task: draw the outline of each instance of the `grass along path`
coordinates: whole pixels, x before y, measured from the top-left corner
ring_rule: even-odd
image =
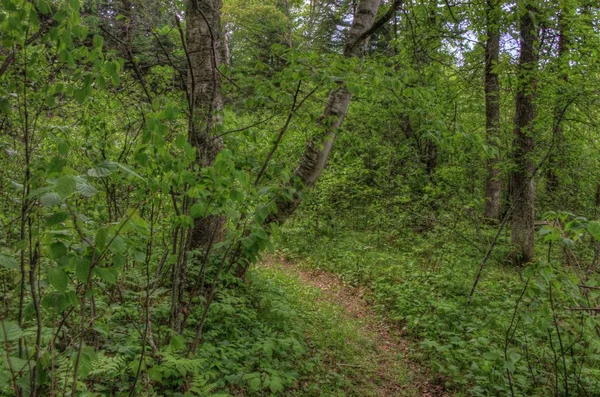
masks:
[[[281,258],[268,256],[257,269],[258,277],[274,282],[284,290],[287,298],[306,325],[306,339],[312,353],[318,357],[317,366],[309,379],[303,379],[298,386],[296,395],[359,396],[420,396],[425,397],[446,396],[441,387],[434,386],[427,381],[426,371],[407,358],[411,346],[401,336],[399,331],[387,325],[371,308],[363,298],[365,292],[360,288],[350,286],[331,273],[304,269]]]

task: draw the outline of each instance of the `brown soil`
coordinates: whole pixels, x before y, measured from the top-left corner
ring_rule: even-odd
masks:
[[[344,315],[357,321],[360,325],[359,331],[368,339],[373,341],[377,347],[379,352],[377,365],[380,377],[382,381],[380,396],[395,396],[418,395],[422,397],[445,397],[450,395],[444,389],[442,385],[433,384],[426,370],[417,363],[409,359],[411,350],[411,342],[404,337],[401,330],[387,323],[374,311],[369,303],[365,300],[366,292],[364,288],[349,285],[333,274],[322,270],[304,269],[289,261],[284,258],[268,256],[264,259],[263,265],[269,267],[277,266],[288,274],[296,276],[308,285],[318,288],[322,292],[321,299],[344,308]],[[402,365],[409,369],[411,381],[411,385],[404,385],[400,383],[392,376],[394,371],[389,370],[398,364],[399,357],[401,357]]]

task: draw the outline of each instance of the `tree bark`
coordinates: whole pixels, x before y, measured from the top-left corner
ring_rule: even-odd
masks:
[[[211,166],[223,146],[222,139],[214,135],[214,127],[221,122],[219,112],[222,108],[221,85],[220,75],[217,69],[220,63],[220,45],[221,41],[220,14],[222,0],[186,0],[186,51],[189,61],[188,80],[189,110],[190,114],[189,129],[189,142],[197,151],[197,160],[200,168]],[[225,220],[220,216],[211,216],[196,219],[192,232],[190,249],[206,248],[214,241],[219,241]]]
[[[197,151],[196,160],[200,173],[203,168],[211,166],[223,147],[222,140],[214,134],[214,127],[221,122],[219,114],[222,104],[220,89],[221,82],[218,68],[220,61],[220,16],[221,0],[186,0],[186,25],[185,40],[183,40],[183,32],[177,16],[176,21],[181,35],[188,64],[188,74],[186,90],[189,108],[188,141]],[[183,326],[181,315],[184,310],[185,292],[187,281],[187,268],[188,252],[198,248],[209,250],[213,242],[221,239],[225,219],[221,216],[210,216],[195,219],[191,230],[176,228],[173,238],[173,246],[177,248],[178,257],[172,269],[171,280],[171,302],[170,327],[178,332],[182,332]],[[186,196],[183,203],[183,212],[187,214],[194,201]]]
[[[486,123],[486,133],[487,143],[497,151],[492,158],[489,158],[487,162],[487,172],[484,189],[485,194],[484,217],[490,219],[498,219],[500,212],[501,181],[498,168],[500,158],[496,141],[499,135],[500,113],[500,96],[499,77],[496,69],[499,59],[499,45],[500,41],[499,24],[498,20],[500,11],[499,2],[496,0],[487,0],[487,37],[485,49],[485,66],[484,79],[485,101]]]
[[[537,51],[538,33],[534,17],[536,10],[531,2],[527,2],[523,7],[520,19],[520,54],[518,76],[518,86],[516,100],[515,122],[513,148],[514,169],[511,174],[512,196],[514,209],[512,214],[511,237],[511,244],[513,248],[513,259],[515,264],[522,265],[534,258],[534,197],[535,191],[533,174],[534,166],[530,157],[534,149],[534,120],[536,112],[534,100],[536,84],[536,76],[538,57]]]
[[[337,131],[341,126],[351,101],[351,95],[345,84],[341,82],[337,88],[330,92],[328,100],[324,110],[317,122],[319,133],[307,142],[304,154],[294,172],[296,178],[300,183],[300,188],[290,199],[280,198],[277,202],[277,212],[267,218],[266,223],[274,222],[282,225],[296,209],[301,201],[301,191],[314,185],[326,165]],[[381,1],[377,0],[360,0],[357,5],[352,24],[347,36],[344,51],[344,56],[349,58],[354,57],[360,58],[364,56],[367,41],[375,26],[385,18],[389,19],[401,2],[396,0],[383,18],[376,22],[375,20]]]
[[[556,172],[556,168],[562,168],[565,162],[556,155],[561,152],[563,137],[563,127],[561,121],[564,104],[564,87],[559,87],[557,91],[557,96],[554,113],[555,119],[552,138],[556,143],[554,152],[549,157],[548,161],[547,182],[546,187],[547,193],[551,195],[558,190],[560,185],[559,178]],[[558,20],[559,35],[558,48],[558,64],[560,72],[560,79],[565,83],[569,81],[568,70],[569,66],[568,61],[568,49],[569,45],[568,32],[568,24],[567,17],[569,12],[565,4],[559,13]]]

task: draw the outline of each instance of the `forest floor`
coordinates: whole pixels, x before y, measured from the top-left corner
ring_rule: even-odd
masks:
[[[441,386],[432,384],[426,370],[411,358],[411,352],[416,346],[402,335],[402,330],[389,324],[373,310],[370,303],[366,300],[367,294],[363,288],[350,285],[331,273],[321,270],[304,268],[301,264],[292,262],[281,257],[267,256],[259,267],[259,272],[274,280],[285,289],[296,288],[295,293],[298,305],[294,308],[313,318],[313,325],[307,339],[316,341],[315,348],[326,346],[331,348],[331,352],[318,352],[326,358],[322,361],[338,376],[347,378],[346,390],[336,390],[339,395],[384,396],[410,396],[433,397],[448,395]],[[300,285],[317,293],[298,297],[297,290]],[[335,346],[340,340],[351,353],[341,353]],[[333,322],[329,323],[321,321],[325,316]],[[313,312],[319,312],[315,321]]]

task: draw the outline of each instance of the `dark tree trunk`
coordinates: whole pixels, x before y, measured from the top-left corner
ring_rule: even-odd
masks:
[[[554,194],[559,188],[560,184],[556,169],[564,167],[564,161],[557,154],[561,153],[563,138],[563,128],[561,120],[564,106],[564,87],[559,87],[557,94],[557,98],[554,113],[555,117],[552,138],[555,142],[554,149],[548,159],[547,181],[546,188],[549,195]],[[568,49],[569,45],[568,32],[568,10],[566,4],[561,10],[558,19],[559,34],[558,49],[558,65],[561,79],[565,84],[568,80]]]
[[[511,244],[513,248],[513,254],[514,262],[520,265],[529,262],[534,256],[534,197],[535,191],[533,174],[534,168],[531,156],[534,149],[534,129],[535,107],[534,99],[536,86],[537,56],[537,48],[538,34],[536,24],[534,20],[535,9],[530,1],[524,5],[520,19],[520,49],[518,89],[517,88],[513,150],[514,169],[511,174],[511,183],[513,206]]]
[[[500,205],[501,189],[502,185],[498,168],[500,158],[498,150],[497,139],[499,135],[500,113],[500,102],[499,77],[496,69],[499,58],[499,44],[500,40],[499,25],[499,14],[500,10],[499,3],[495,0],[487,0],[487,39],[485,49],[485,65],[484,80],[485,100],[486,122],[486,136],[488,145],[496,149],[496,154],[487,160],[487,172],[484,189],[485,198],[484,211],[484,217],[490,219],[498,219],[500,212]]]

